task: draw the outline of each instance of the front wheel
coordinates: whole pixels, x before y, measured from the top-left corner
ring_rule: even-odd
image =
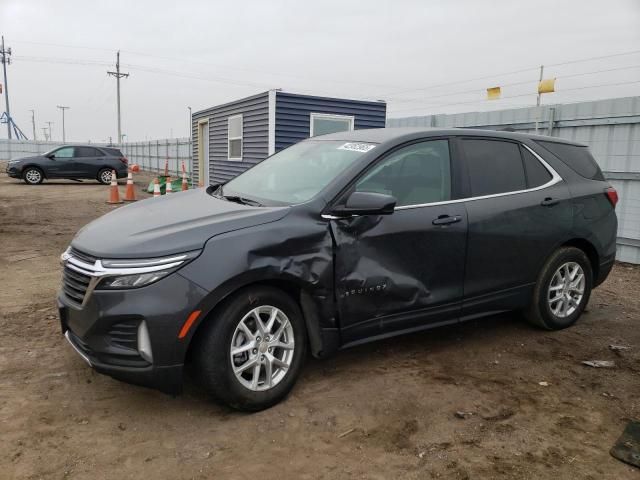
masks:
[[[41,170],[37,168],[33,167],[28,167],[23,173],[23,178],[24,182],[30,185],[34,185],[41,184],[43,180],[44,176]]]
[[[258,411],[274,405],[284,398],[294,386],[301,369],[306,353],[306,328],[301,312],[295,301],[282,291],[269,287],[251,287],[240,292],[223,306],[205,326],[197,341],[195,356],[196,369],[205,388],[217,399],[235,408],[248,411]]]
[[[583,251],[573,247],[564,247],[555,252],[547,261],[541,272],[536,285],[531,305],[526,315],[531,323],[548,330],[559,330],[573,325],[583,312],[589,300],[593,281],[591,263]]]

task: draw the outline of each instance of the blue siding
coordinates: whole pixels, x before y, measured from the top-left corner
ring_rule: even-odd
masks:
[[[265,159],[268,155],[268,91],[254,96],[249,97],[194,113],[192,123],[193,132],[196,136],[198,120],[208,117],[209,123],[209,163],[210,183],[218,183],[230,180],[252,166]],[[242,113],[243,119],[243,136],[242,161],[228,161],[228,117]],[[195,176],[197,176],[198,164],[197,140],[194,135],[194,149],[193,155]]]
[[[275,150],[279,151],[310,136],[310,113],[322,113],[354,116],[354,129],[379,128],[384,128],[386,119],[386,103],[322,97],[276,92],[276,109]]]

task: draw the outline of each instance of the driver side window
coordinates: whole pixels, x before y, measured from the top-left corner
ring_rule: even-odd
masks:
[[[54,152],[54,157],[58,159],[65,159],[72,158],[74,155],[74,147],[64,147],[59,149]]]
[[[451,200],[451,182],[449,144],[448,140],[431,140],[413,144],[395,151],[377,165],[356,184],[356,191],[381,193],[394,196],[397,201],[397,206],[416,205]]]

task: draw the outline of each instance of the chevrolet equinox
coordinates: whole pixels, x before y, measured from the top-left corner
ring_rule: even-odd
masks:
[[[184,365],[190,362],[201,384],[218,400],[236,408],[253,411],[266,408],[283,399],[293,387],[308,351],[319,358],[353,345],[509,311],[521,311],[532,324],[551,331],[572,326],[586,307],[592,289],[605,281],[615,259],[617,193],[606,181],[586,146],[556,138],[495,131],[388,128],[335,133],[302,141],[273,155],[226,183],[143,201],[113,211],[82,228],[62,255],[63,280],[58,299],[62,332],[79,355],[96,370],[122,380],[177,394],[181,389]]]

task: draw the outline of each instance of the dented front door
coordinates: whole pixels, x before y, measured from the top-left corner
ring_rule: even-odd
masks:
[[[446,322],[457,318],[462,300],[467,230],[467,215],[463,202],[397,209],[391,216],[363,216],[330,220],[335,243],[335,285],[343,344],[354,342],[364,338],[404,330],[417,329],[435,322]]]

